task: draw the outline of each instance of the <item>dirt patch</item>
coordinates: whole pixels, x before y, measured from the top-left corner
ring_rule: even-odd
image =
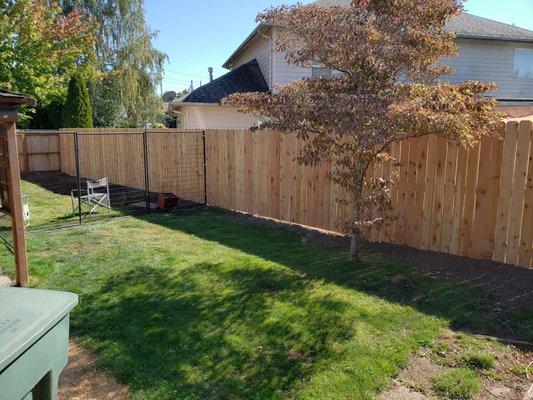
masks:
[[[523,400],[533,384],[532,377],[527,368],[533,360],[533,353],[519,350],[512,346],[506,346],[473,338],[447,330],[431,347],[422,349],[419,354],[412,358],[407,365],[389,387],[377,400],[431,400],[439,398],[433,390],[432,382],[435,377],[441,373],[457,367],[464,367],[462,357],[473,350],[488,354],[496,360],[496,365],[489,370],[476,370],[481,386],[474,400],[498,399],[503,400]]]
[[[368,248],[369,252],[376,252],[393,255],[395,259],[409,262],[423,269],[423,271],[437,277],[443,277],[468,283],[484,288],[491,293],[495,301],[494,306],[505,310],[524,308],[533,308],[533,269],[520,267],[493,261],[473,259],[449,254],[417,249],[411,247],[384,243],[371,243]]]
[[[106,373],[97,370],[95,366],[96,360],[94,356],[88,351],[80,347],[75,341],[71,340],[69,348],[69,363],[61,375],[60,379],[59,398],[63,400],[125,400],[130,398],[130,394],[127,387],[118,383],[113,377]]]

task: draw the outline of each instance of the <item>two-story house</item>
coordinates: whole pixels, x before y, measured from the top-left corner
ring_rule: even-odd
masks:
[[[278,86],[306,77],[331,76],[332,71],[318,67],[304,68],[288,64],[285,59],[285,54],[274,51],[274,45],[282,28],[260,23],[254,30],[234,52],[224,64],[231,71],[221,77],[193,91],[183,98],[170,104],[169,109],[180,116],[181,127],[186,129],[233,128],[248,128],[257,124],[258,118],[242,114],[233,107],[220,106],[221,99],[230,94],[240,92],[268,92]],[[501,107],[505,107],[510,116],[521,116],[533,114],[533,31],[464,13],[451,19],[446,26],[448,30],[455,33],[459,54],[455,58],[442,60],[454,68],[456,73],[452,76],[442,78],[453,82],[475,80],[498,83],[499,89],[489,94],[498,99]],[[320,0],[315,3],[324,6],[339,4],[348,4],[350,0]]]

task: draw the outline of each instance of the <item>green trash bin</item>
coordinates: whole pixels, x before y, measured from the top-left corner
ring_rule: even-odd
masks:
[[[58,292],[32,289],[8,288],[0,288],[0,400],[42,400],[57,399],[58,383],[59,376],[66,365],[68,360],[69,315],[70,311],[78,302],[78,296],[71,293]]]

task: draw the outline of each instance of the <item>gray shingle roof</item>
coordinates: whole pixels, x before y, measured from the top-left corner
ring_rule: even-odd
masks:
[[[529,41],[533,42],[533,31],[496,21],[473,15],[464,13],[450,19],[447,25],[448,30],[455,33],[458,37],[464,37],[481,38],[510,41],[514,40],[523,41]]]
[[[510,41],[529,41],[533,42],[533,31],[500,22],[466,13],[451,18],[447,25],[448,31],[453,32],[459,37],[501,40]],[[350,4],[352,0],[318,0],[312,3],[324,7],[337,6],[345,6]]]
[[[231,94],[237,93],[256,92],[268,92],[269,88],[259,67],[257,60],[253,60],[234,69],[221,77],[216,79],[209,83],[193,91],[182,100],[182,103],[219,103],[225,97]]]

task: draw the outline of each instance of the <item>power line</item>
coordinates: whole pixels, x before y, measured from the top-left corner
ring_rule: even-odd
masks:
[[[188,83],[191,81],[189,80],[183,79],[167,78],[166,77],[162,79],[165,81],[179,83]]]
[[[205,75],[201,75],[193,74],[182,72],[177,71],[173,70],[165,69],[165,73],[167,72],[180,75],[193,77],[200,78],[204,78],[207,76]]]

